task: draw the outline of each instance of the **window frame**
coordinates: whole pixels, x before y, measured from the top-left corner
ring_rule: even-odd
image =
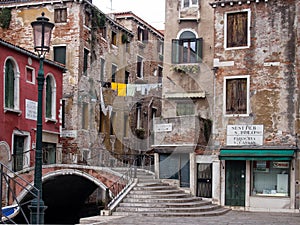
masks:
[[[112,69],[111,74],[111,82],[116,82],[117,75],[118,67],[116,64],[112,63],[111,71]]]
[[[137,63],[136,70],[137,68],[136,72],[137,72],[136,74],[137,78],[143,79],[144,75],[144,58],[142,56],[138,55],[137,56]]]
[[[172,52],[171,56],[172,64],[191,64],[200,63],[202,62],[203,54],[203,38],[199,38],[197,33],[193,30],[189,29],[182,29],[178,34],[176,39],[172,39]],[[188,48],[188,56],[187,60],[184,60],[184,43],[195,43],[195,53],[191,52],[191,47]],[[195,37],[191,38],[182,38],[181,35],[185,32],[189,32]],[[192,54],[195,54],[195,62],[192,62],[191,57]]]
[[[26,82],[31,84],[35,84],[35,79],[36,81],[35,76],[35,68],[28,66],[25,67],[26,75]],[[31,80],[28,80],[28,78],[31,74]],[[31,72],[30,74],[28,73]]]
[[[235,11],[225,12],[224,17],[224,49],[226,50],[243,49],[249,48],[251,44],[251,35],[250,31],[251,19],[251,10],[249,9],[242,9],[244,10]],[[228,42],[228,15],[233,14],[245,13],[246,11],[248,16],[247,19],[247,44],[244,46],[242,46],[228,47],[227,40]]]
[[[223,90],[223,115],[226,117],[237,117],[235,116],[244,117],[249,116],[250,110],[250,75],[242,75],[238,76],[226,76],[224,77]],[[229,114],[226,109],[227,107],[227,81],[230,80],[236,80],[239,79],[246,79],[246,84],[247,88],[246,92],[246,113],[233,113]]]
[[[181,0],[181,8],[185,8],[198,7],[199,4],[199,0],[196,0],[196,3],[193,3],[193,0],[188,0],[189,1],[188,6],[185,6],[185,2],[186,0]]]
[[[54,11],[54,23],[67,23],[68,13],[68,11],[66,7],[64,8],[55,8]],[[62,19],[64,11],[65,13],[65,20],[63,17]]]
[[[53,75],[54,74],[48,74],[45,79],[45,103],[45,114],[46,122],[50,121],[57,122],[56,117],[56,87],[57,89],[55,78]],[[51,88],[51,92],[49,97],[49,93],[48,93]],[[48,82],[48,77],[50,80],[50,85]],[[48,114],[49,112],[50,114],[50,115]],[[50,96],[50,100],[49,98]],[[50,110],[49,108],[50,106]]]
[[[3,100],[4,112],[8,111],[12,112],[21,113],[20,108],[20,72],[19,67],[16,61],[13,57],[7,57],[5,61],[4,62],[4,70],[3,83]],[[13,89],[11,91],[11,88],[7,88],[6,77],[6,65],[8,61],[11,61],[13,72],[13,82],[12,80],[13,85]],[[10,97],[13,105],[7,105],[6,98],[7,94],[7,90],[10,90],[10,94],[13,95]]]
[[[67,46],[65,45],[56,45],[54,46],[53,47],[53,61],[57,62],[61,64],[66,65],[67,59]],[[60,48],[65,50],[64,53],[64,62],[62,62],[58,60],[57,60],[56,56],[57,58],[56,54],[56,50]]]
[[[84,49],[84,54],[83,69],[83,74],[86,75],[87,75],[87,71],[89,67],[89,56],[90,52],[89,49],[85,48]]]
[[[113,30],[111,32],[111,44],[115,46],[117,46],[117,32]]]

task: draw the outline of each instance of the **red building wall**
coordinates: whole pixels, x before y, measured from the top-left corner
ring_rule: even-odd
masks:
[[[3,41],[0,38],[0,115],[0,143],[5,143],[9,146],[11,155],[13,151],[13,133],[17,131],[21,135],[25,133],[29,136],[30,143],[29,143],[24,151],[32,150],[35,145],[36,137],[36,120],[26,118],[26,109],[28,112],[28,107],[26,107],[26,99],[36,102],[38,101],[38,86],[36,78],[39,70],[39,58],[32,53]],[[44,61],[44,69],[45,79],[48,74],[52,74],[55,80],[56,86],[56,113],[55,120],[46,121],[45,116],[45,91],[46,85],[44,85],[43,96],[43,140],[46,133],[56,136],[59,140],[60,122],[60,101],[62,97],[62,89],[63,67],[50,61]],[[16,62],[19,72],[19,112],[11,111],[7,111],[4,106],[4,91],[5,83],[4,79],[5,75],[5,62],[8,57],[12,59]],[[31,84],[27,79],[27,66],[34,70],[34,76]],[[10,161],[10,155],[6,156],[2,154],[0,157],[1,162]],[[33,154],[31,153],[30,160],[32,165]]]

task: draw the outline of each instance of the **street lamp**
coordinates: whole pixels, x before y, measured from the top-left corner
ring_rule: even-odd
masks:
[[[44,11],[38,19],[31,23],[33,29],[34,41],[34,50],[38,53],[40,65],[37,78],[38,86],[38,99],[37,120],[36,143],[35,161],[34,180],[34,186],[38,191],[35,198],[31,201],[31,205],[29,207],[31,212],[30,216],[31,224],[44,224],[44,212],[46,208],[42,199],[42,127],[43,119],[42,121],[43,98],[44,74],[43,62],[45,57],[45,53],[49,52],[50,46],[51,33],[54,26],[54,24],[50,22],[48,18],[45,17]]]

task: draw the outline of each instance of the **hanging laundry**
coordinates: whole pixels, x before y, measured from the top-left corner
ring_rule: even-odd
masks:
[[[126,84],[122,83],[118,83],[118,96],[126,96]]]
[[[113,90],[117,90],[118,86],[118,84],[114,82],[111,82],[111,89]]]
[[[135,95],[136,85],[134,84],[127,84],[127,96],[134,96]]]

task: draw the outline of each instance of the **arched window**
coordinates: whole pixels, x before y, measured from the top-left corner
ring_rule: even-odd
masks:
[[[187,30],[188,31],[184,31],[179,35],[179,39],[173,39],[172,42],[172,63],[176,64],[183,63],[197,63],[201,62],[202,58],[202,48],[203,42],[202,38],[197,38],[195,33],[191,31]]]
[[[5,73],[4,78],[4,107],[6,110],[17,111],[19,110],[19,74],[20,74],[16,63],[15,62],[12,58],[8,58],[5,63],[5,67],[4,72]]]
[[[52,75],[48,75],[46,78],[46,118],[50,120],[56,120],[56,85],[54,77]]]

